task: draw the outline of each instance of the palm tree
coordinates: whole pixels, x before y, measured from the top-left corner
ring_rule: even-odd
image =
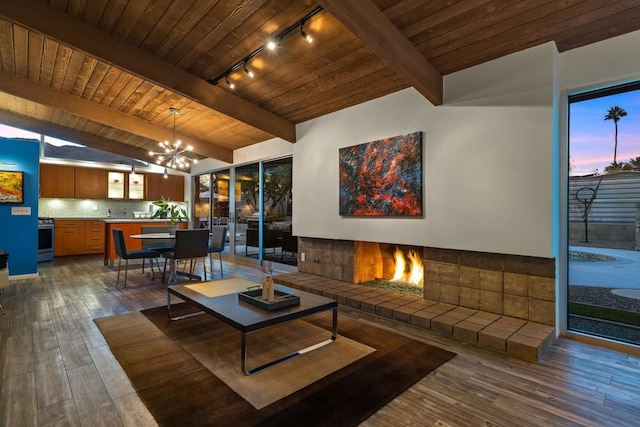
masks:
[[[614,106],[609,109],[607,113],[604,117],[604,120],[613,120],[615,127],[615,139],[614,152],[613,165],[617,164],[617,155],[618,133],[618,121],[623,117],[627,116],[627,112],[622,108],[618,106]]]
[[[620,162],[622,163],[611,163],[610,165],[606,166],[604,171],[606,175],[607,174],[625,171],[629,171],[634,169],[633,168],[630,164],[625,162]]]
[[[637,157],[630,159],[631,160],[627,163],[630,167],[631,165],[632,170],[636,170],[636,171],[640,170],[640,157]]]

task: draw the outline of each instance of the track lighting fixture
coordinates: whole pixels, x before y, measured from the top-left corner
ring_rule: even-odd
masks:
[[[305,32],[303,28],[304,26],[304,20],[300,25],[300,33],[301,35],[309,44],[313,42],[313,40],[312,36],[311,36]]]
[[[243,68],[244,68],[244,72],[251,78],[254,78],[255,74],[251,70],[247,68],[246,63]]]
[[[278,44],[275,40],[269,40],[266,45],[266,47],[270,50],[275,50]]]
[[[228,78],[228,73],[225,77],[225,81],[228,86],[232,91],[233,89],[234,91],[235,87],[234,83],[230,82]]]
[[[207,81],[211,84],[217,84],[223,79],[230,89],[235,89],[235,84],[229,81],[229,74],[241,69],[252,79],[255,75],[247,66],[248,62],[253,58],[261,53],[266,49],[271,50],[275,50],[279,44],[283,42],[284,38],[290,33],[299,29],[301,36],[309,43],[313,43],[313,37],[302,29],[305,23],[314,16],[324,9],[320,6],[313,10],[301,19],[278,34],[272,36],[272,38],[264,45],[260,47],[226,70],[217,76]]]

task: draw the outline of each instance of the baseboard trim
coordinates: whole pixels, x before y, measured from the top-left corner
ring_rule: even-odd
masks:
[[[601,347],[617,351],[628,354],[636,355],[640,356],[640,346],[628,343],[619,342],[607,338],[594,336],[572,331],[567,331],[563,337],[587,344]]]
[[[33,279],[38,277],[39,275],[39,273],[28,273],[30,274],[14,275],[9,275],[9,276],[8,280],[11,281],[27,279]]]

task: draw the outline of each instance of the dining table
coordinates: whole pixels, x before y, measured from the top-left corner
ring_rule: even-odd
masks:
[[[175,240],[176,236],[167,232],[163,233],[149,233],[133,234],[128,237],[135,239],[145,239],[154,240],[171,239]],[[190,272],[175,270],[174,272],[174,264],[172,261],[170,264],[170,269],[169,284],[171,284],[172,280],[175,282],[175,279],[178,275],[201,281],[202,281],[202,277],[199,275],[195,275]]]

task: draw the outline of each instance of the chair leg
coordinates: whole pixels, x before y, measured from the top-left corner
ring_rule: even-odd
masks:
[[[128,265],[128,259],[126,259],[125,262],[125,267],[124,284],[124,288],[126,288],[127,284]]]
[[[1,301],[0,306],[0,311],[2,314],[6,314],[7,313],[5,307],[4,289],[0,289],[0,297]]]
[[[121,266],[121,262],[122,258],[118,258],[119,262],[118,263],[118,273],[117,277],[116,288],[118,287],[120,275]]]
[[[165,281],[166,270],[167,264],[167,258],[165,258],[164,266],[163,270],[162,281],[163,284]]]
[[[155,273],[153,265],[153,258],[149,258],[149,262],[151,271],[151,278],[152,280],[155,279]],[[144,263],[145,259],[143,257],[143,274],[144,272]],[[156,260],[157,262],[157,259]]]
[[[207,277],[206,260],[206,256],[202,258],[203,265],[204,277],[204,281],[207,281]]]
[[[145,266],[145,260],[147,259],[143,258],[142,265],[142,269],[141,273],[144,274]],[[152,262],[150,258],[150,263]]]
[[[223,277],[223,271],[222,256],[220,251],[219,253],[219,257],[221,273],[221,277]]]

